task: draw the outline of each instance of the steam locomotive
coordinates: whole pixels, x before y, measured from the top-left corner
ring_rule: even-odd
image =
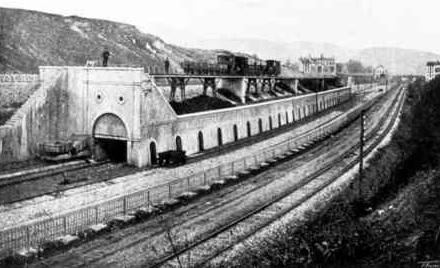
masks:
[[[243,76],[278,76],[281,72],[281,65],[280,61],[272,60],[265,60],[265,61],[232,54],[221,54],[217,56],[217,63],[211,63],[204,61],[185,61],[181,63],[181,65],[185,74],[194,75],[220,75]]]

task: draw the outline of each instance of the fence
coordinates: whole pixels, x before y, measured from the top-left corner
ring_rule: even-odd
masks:
[[[260,164],[317,139],[321,138],[336,131],[349,122],[355,119],[365,107],[359,107],[348,114],[343,114],[321,125],[298,136],[279,143],[269,148],[265,148],[256,153],[183,178],[177,179],[165,184],[119,196],[92,206],[83,207],[76,210],[51,217],[43,220],[39,219],[20,226],[0,231],[0,251],[13,250],[37,245],[43,242],[53,240],[60,236],[79,232],[91,225],[107,221],[116,216],[120,216],[132,211],[158,203],[167,199],[175,198],[185,192],[192,191],[202,186],[209,185],[218,179],[237,174],[250,168],[259,166]],[[372,106],[374,100],[371,100],[366,106]]]
[[[0,74],[0,82],[38,82],[39,80],[39,75],[37,74]]]

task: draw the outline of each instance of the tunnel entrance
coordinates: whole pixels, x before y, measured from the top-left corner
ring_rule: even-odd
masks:
[[[116,162],[123,162],[127,161],[127,131],[125,125],[121,119],[117,116],[113,114],[102,114],[96,121],[93,128],[93,136],[95,141],[94,152],[94,159],[99,160],[109,159]]]
[[[114,162],[125,162],[127,159],[127,142],[123,140],[110,139],[100,138],[95,138],[95,145],[100,152],[99,154],[101,159],[108,159]]]

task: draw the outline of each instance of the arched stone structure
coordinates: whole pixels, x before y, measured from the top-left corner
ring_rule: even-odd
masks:
[[[128,134],[127,129],[124,123],[121,118],[114,114],[110,113],[106,113],[98,117],[95,121],[93,128],[93,137],[98,138],[111,139],[124,140],[128,140]]]

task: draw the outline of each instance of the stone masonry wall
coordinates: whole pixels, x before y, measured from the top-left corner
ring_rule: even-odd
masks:
[[[1,146],[0,155],[0,163],[26,159],[36,151],[37,143],[45,140],[58,139],[60,131],[66,124],[67,106],[63,104],[67,97],[61,91],[64,82],[63,77],[60,76],[49,81],[42,83],[30,97],[4,125],[0,127],[0,142]]]

